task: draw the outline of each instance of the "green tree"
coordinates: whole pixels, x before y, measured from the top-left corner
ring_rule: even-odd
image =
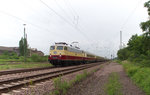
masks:
[[[117,53],[118,57],[120,60],[124,60],[128,59],[129,55],[129,52],[127,46],[126,48],[120,49]]]
[[[21,38],[21,40],[19,42],[19,48],[20,56],[27,56],[28,54],[28,48],[27,39],[25,38]]]
[[[20,56],[23,56],[24,54],[24,41],[23,40],[25,39],[21,38],[21,40],[19,42],[19,50]]]
[[[145,22],[142,22],[140,25],[140,26],[143,31],[147,33],[145,34],[148,35],[150,34],[150,20],[149,20]],[[145,2],[144,7],[146,7],[148,12],[148,16],[150,16],[150,0],[147,2]]]
[[[150,20],[145,21],[147,22],[142,22],[140,25],[140,26],[144,33],[143,34],[138,36],[137,34],[132,36],[129,40],[127,44],[128,46],[126,48],[119,50],[117,54],[119,59],[123,60],[130,59],[128,60],[144,64],[146,66],[150,65]],[[148,15],[150,18],[150,0],[144,4],[144,8],[145,6],[148,10]]]
[[[129,40],[127,44],[128,45],[128,49],[133,52],[140,53],[140,54],[144,53],[143,49],[143,45],[144,39],[143,35],[139,36],[136,34],[137,35],[133,35]]]

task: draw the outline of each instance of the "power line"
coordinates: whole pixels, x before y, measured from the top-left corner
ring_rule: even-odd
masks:
[[[11,14],[0,10],[1,13],[16,19],[22,21],[35,27],[36,27],[41,30],[42,29],[47,30],[45,31],[49,31],[49,30],[38,25],[32,23],[19,17],[15,16]],[[51,34],[53,34],[52,30],[51,32],[50,30]],[[62,36],[60,34],[56,33],[56,34]]]
[[[72,19],[65,10],[61,7],[57,1],[58,0],[54,0],[57,5],[66,15],[67,16],[68,16],[71,21]]]
[[[70,2],[68,1],[70,0],[64,0],[64,1],[69,8],[70,6],[69,10],[70,8],[73,12],[73,14],[77,15],[75,16],[80,16],[78,14],[72,6]]]
[[[52,8],[44,2],[41,0],[39,0],[39,1],[52,11],[58,16],[70,25],[74,27],[72,24],[73,23],[71,23],[58,13]]]
[[[39,1],[52,11],[58,16],[71,26],[79,32],[88,40],[90,40],[86,37],[88,36],[85,36],[85,35],[80,29],[76,27],[71,23],[67,20],[61,15],[58,13],[52,8],[44,2],[41,0],[39,0]]]
[[[32,9],[30,5],[26,4],[28,6],[35,12],[35,10],[33,8]],[[52,16],[52,12],[47,11],[49,12],[47,13],[51,16]],[[53,0],[57,2],[56,3],[58,2],[55,0]],[[51,22],[52,24],[52,19]],[[56,34],[59,35],[61,34]],[[59,5],[58,4],[58,6],[59,6]],[[60,5],[60,7],[61,7],[61,6]],[[40,15],[41,15],[41,14],[40,13]],[[62,36],[61,35],[61,37],[62,37]],[[67,36],[67,38],[68,38],[68,37]]]
[[[125,28],[124,27],[130,19],[138,7],[142,0],[139,0],[139,1],[136,6],[131,13],[127,18],[126,20],[122,25],[121,29]]]
[[[72,6],[70,2],[65,0],[64,1],[65,3],[68,8],[71,12],[74,18],[74,22],[76,25],[77,26],[78,25],[79,15],[78,14]]]
[[[75,26],[78,30],[78,31],[82,32],[83,36],[84,34],[88,40],[90,39],[90,41],[94,41],[93,40],[89,38],[88,38],[88,37],[88,35],[87,37],[86,34],[79,29],[78,26],[81,27],[83,26],[77,23],[79,23],[79,16],[75,9],[74,9],[69,1],[70,0],[64,0],[64,2],[65,2],[67,7],[69,8],[67,9],[71,9],[70,12],[72,9],[73,13],[74,19],[76,23],[75,22]]]

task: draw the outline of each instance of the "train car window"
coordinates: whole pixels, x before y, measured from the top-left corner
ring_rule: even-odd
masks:
[[[64,50],[67,50],[67,47],[64,47]]]
[[[55,48],[55,46],[51,46],[50,49],[50,50],[54,50]]]
[[[57,50],[63,50],[63,46],[57,46]]]

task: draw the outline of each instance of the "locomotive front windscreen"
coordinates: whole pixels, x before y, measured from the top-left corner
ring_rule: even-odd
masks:
[[[63,46],[57,46],[57,50],[63,50]]]
[[[50,50],[54,50],[55,48],[55,46],[51,46],[50,49]]]

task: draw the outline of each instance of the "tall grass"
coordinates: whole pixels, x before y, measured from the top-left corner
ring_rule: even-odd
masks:
[[[66,93],[68,89],[69,88],[73,86],[73,84],[74,84],[81,81],[83,79],[87,77],[90,73],[86,72],[88,71],[83,71],[83,73],[78,75],[72,80],[68,82],[64,80],[63,81],[61,77],[59,77],[54,79],[54,85],[55,89],[54,92],[50,93],[50,95],[62,95],[66,94]],[[92,71],[90,72],[92,73],[96,71],[96,70]]]
[[[139,65],[135,65],[129,62],[124,63],[123,61],[123,66],[125,69],[125,70],[130,78],[134,81],[134,83],[138,85],[144,92],[146,92],[147,95],[150,95],[150,68],[148,67],[142,67]]]

